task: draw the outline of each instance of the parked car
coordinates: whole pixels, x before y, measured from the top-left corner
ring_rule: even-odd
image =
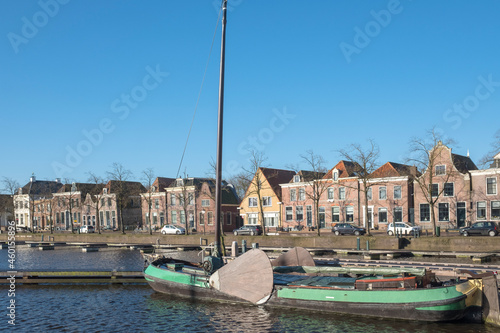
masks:
[[[366,229],[364,228],[358,227],[350,223],[338,223],[340,224],[336,224],[332,229],[332,232],[336,235],[352,234],[357,236],[366,234]]]
[[[484,222],[477,222],[468,227],[463,227],[459,229],[459,233],[464,236],[475,235],[485,235],[494,236],[498,235],[499,231],[499,226],[496,222],[486,221]]]
[[[391,236],[394,235],[395,230],[397,234],[406,234],[404,235],[412,234],[416,232],[420,233],[422,228],[420,227],[422,226],[413,226],[403,222],[397,222],[395,223],[396,231],[394,228],[394,223],[390,223],[388,226],[387,230],[387,234]]]
[[[87,225],[85,225],[80,227],[80,233],[94,233],[95,231],[93,226]]]
[[[185,234],[185,229],[182,227],[174,225],[164,225],[160,231],[163,235],[170,234]]]
[[[245,225],[241,227],[233,230],[234,235],[261,235],[262,233],[262,228],[258,225]]]

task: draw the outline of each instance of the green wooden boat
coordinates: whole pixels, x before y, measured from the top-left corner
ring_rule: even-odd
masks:
[[[469,280],[453,283],[437,284],[430,280],[431,275],[425,269],[405,268],[367,268],[345,267],[289,266],[273,266],[265,253],[258,249],[253,249],[211,274],[205,271],[202,265],[165,258],[159,259],[151,263],[144,272],[145,278],[155,291],[198,299],[254,303],[271,307],[276,306],[389,318],[429,321],[452,321],[461,319],[467,310],[481,294],[480,280]]]

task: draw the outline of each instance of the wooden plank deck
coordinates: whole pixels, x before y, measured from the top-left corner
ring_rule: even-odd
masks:
[[[119,272],[115,271],[43,271],[17,272],[13,273],[3,271],[5,272],[0,272],[0,284],[11,284],[10,278],[15,277],[15,285],[28,284],[126,284],[130,283],[139,284],[145,284],[146,282],[141,271],[123,271]]]

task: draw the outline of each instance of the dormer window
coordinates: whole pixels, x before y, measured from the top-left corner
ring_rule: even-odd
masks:
[[[108,189],[107,188],[103,188],[103,194],[108,194]]]
[[[293,183],[294,181],[296,183],[301,181],[300,176],[301,175],[294,175]]]
[[[333,172],[333,176],[332,177],[334,181],[338,180],[339,174],[338,170],[334,170]]]
[[[177,179],[176,182],[176,186],[178,187],[183,186],[183,179]]]

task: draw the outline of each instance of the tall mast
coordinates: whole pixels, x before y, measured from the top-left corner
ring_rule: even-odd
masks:
[[[221,203],[222,193],[221,189],[222,185],[222,153],[223,131],[223,113],[224,91],[225,58],[225,46],[226,22],[227,0],[224,0],[222,10],[222,34],[221,49],[220,70],[219,93],[218,120],[217,145],[216,170],[215,199],[216,212],[215,217],[216,221],[215,226],[216,226],[214,248],[214,256],[220,257],[222,253],[220,241],[221,237]]]

